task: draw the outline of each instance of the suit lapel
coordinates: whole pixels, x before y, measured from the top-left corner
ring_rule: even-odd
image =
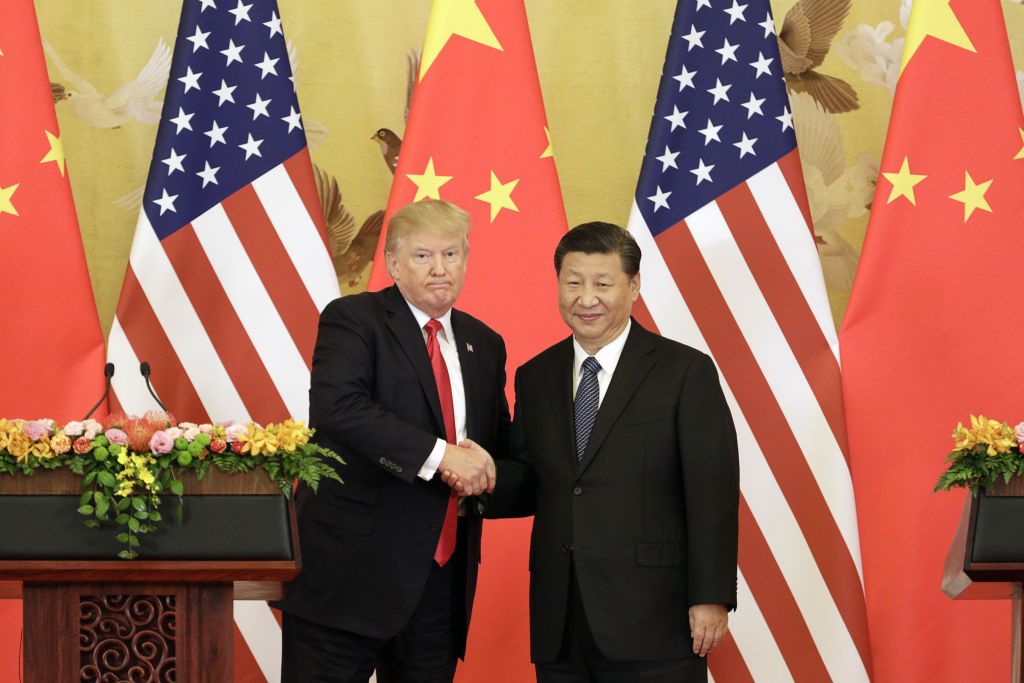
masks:
[[[434,416],[440,434],[444,433],[443,421],[438,393],[423,336],[410,309],[396,286],[391,286],[384,294],[385,308],[388,312],[388,326],[408,358],[412,366]]]
[[[470,350],[475,347],[475,341],[470,334],[462,313],[453,309],[451,320],[455,343],[459,358],[465,398],[467,436],[475,440],[479,438],[481,431],[479,421],[479,408],[482,398],[479,368],[477,361],[478,352]]]
[[[654,366],[654,359],[652,353],[654,345],[649,333],[633,320],[630,332],[604,398],[601,403],[591,435],[582,461],[578,466],[576,474],[577,479],[588,467],[620,415],[635,393],[640,384]]]
[[[550,414],[556,439],[554,452],[564,454],[563,460],[569,467],[571,472],[575,471],[577,463],[575,448],[572,395],[574,351],[571,336],[558,346],[547,374],[548,389],[547,395],[551,397]]]

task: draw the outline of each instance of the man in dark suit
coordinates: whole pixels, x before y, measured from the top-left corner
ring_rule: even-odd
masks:
[[[459,479],[464,493],[474,495],[494,486],[494,465],[486,453],[454,445],[468,436],[490,449],[506,436],[510,419],[504,393],[506,353],[502,338],[475,318],[452,308],[463,284],[468,252],[469,214],[446,202],[429,200],[403,207],[390,221],[385,246],[386,264],[396,285],[386,290],[336,299],[322,312],[313,360],[310,397],[310,420],[317,442],[341,454],[347,465],[338,468],[345,485],[323,480],[317,495],[300,485],[296,499],[303,568],[285,599],[276,605],[284,612],[282,681],[366,682],[376,667],[379,682],[451,682],[458,658],[463,657],[480,556],[481,519],[463,516],[457,496],[435,473],[450,472]]]
[[[712,360],[702,352],[646,331],[629,316],[640,290],[640,250],[630,234],[609,223],[588,223],[566,233],[555,251],[560,313],[573,334],[526,363],[516,372],[515,459],[498,459],[496,489],[484,505],[485,517],[535,515],[529,558],[530,571],[531,649],[540,682],[707,681],[706,656],[727,632],[727,613],[736,603],[738,511],[738,458],[734,426]],[[458,487],[454,472],[444,478]]]

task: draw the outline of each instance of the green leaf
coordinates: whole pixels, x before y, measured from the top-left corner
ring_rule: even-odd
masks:
[[[129,529],[134,532],[138,532],[140,528],[139,520],[133,517],[130,517],[127,522]]]
[[[93,519],[83,521],[83,525],[89,528],[97,528],[101,526],[97,520]]]
[[[147,509],[146,500],[141,496],[131,496],[131,504],[133,508],[137,511],[143,511]]]
[[[104,498],[103,500],[98,500],[96,503],[96,516],[102,518],[106,518],[109,510],[110,505],[108,500]]]
[[[93,491],[87,491],[82,494],[79,501],[80,505],[84,505],[91,500],[93,495]]]
[[[83,486],[87,486],[91,485],[96,478],[98,472],[97,470],[93,470],[86,474],[83,480]]]
[[[145,510],[141,510],[134,513],[134,517],[141,520],[149,519],[149,513]]]
[[[138,538],[134,536],[130,536],[128,540],[128,544],[133,547],[137,547],[141,544]]]
[[[122,512],[128,509],[130,505],[130,498],[125,497],[118,500],[116,506],[117,510]]]
[[[184,486],[181,480],[171,480],[170,489],[173,494],[179,496],[183,495],[184,490]]]
[[[96,509],[91,505],[85,504],[87,505],[81,505],[78,509],[78,513],[85,515],[93,515]]]
[[[118,553],[118,557],[122,559],[127,559],[125,560],[134,559],[136,554],[128,550],[123,550]]]
[[[128,523],[130,518],[130,515],[126,513],[122,513],[117,516],[115,520],[115,523],[122,526]]]
[[[158,522],[162,520],[162,516],[159,512],[155,510],[149,513],[149,518],[151,521]]]
[[[116,537],[117,541],[121,543],[127,543],[129,538],[129,534],[125,532],[121,532]]]
[[[109,471],[101,470],[97,477],[101,485],[108,488],[114,488],[117,484],[117,479]]]

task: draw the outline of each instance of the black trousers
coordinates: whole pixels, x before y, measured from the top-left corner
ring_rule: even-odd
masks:
[[[451,683],[454,677],[460,647],[465,636],[465,577],[466,561],[465,534],[460,523],[456,552],[445,566],[432,565],[423,594],[409,621],[396,636],[383,639],[331,628],[284,613],[282,623],[282,683],[366,683],[376,668],[378,683]]]
[[[558,659],[553,662],[536,665],[537,683],[707,683],[707,660],[696,656],[679,659],[641,662],[629,662],[610,660],[604,656],[595,642],[587,620],[576,576],[574,565],[570,573],[570,583],[565,627],[562,646]]]

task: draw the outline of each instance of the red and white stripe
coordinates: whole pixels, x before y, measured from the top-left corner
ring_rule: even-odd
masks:
[[[154,390],[179,419],[197,422],[224,420],[270,422],[288,418],[307,419],[311,360],[320,311],[340,293],[327,245],[308,153],[305,149],[224,200],[163,241],[158,240],[144,212],[140,212],[126,275],[108,342],[108,357],[118,368],[112,382],[116,403],[128,414],[139,414],[157,407],[138,372],[140,360],[151,363]],[[274,682],[280,678],[280,625],[265,602],[240,602],[235,605],[236,624],[248,651],[235,656],[238,661],[255,663],[259,670],[239,679],[253,680],[253,674]]]
[[[642,249],[641,285],[643,298],[638,318],[667,336],[711,354],[717,363],[738,433],[741,473],[739,607],[731,619],[730,635],[710,660],[712,676],[723,681],[868,681],[870,656],[853,489],[848,464],[837,340],[807,210],[798,154],[794,151],[654,238],[635,203],[627,226]]]

